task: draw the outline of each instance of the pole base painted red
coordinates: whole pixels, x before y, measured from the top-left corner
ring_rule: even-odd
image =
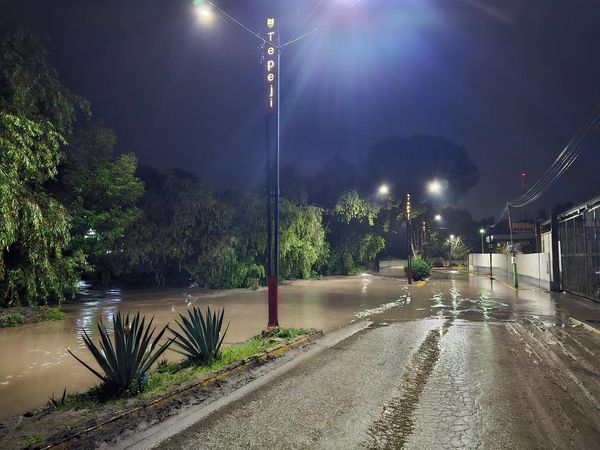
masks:
[[[279,327],[278,320],[278,275],[270,275],[268,278],[268,327]]]
[[[409,269],[407,272],[407,274],[408,284],[412,284],[412,278],[413,280],[412,273],[412,269]]]

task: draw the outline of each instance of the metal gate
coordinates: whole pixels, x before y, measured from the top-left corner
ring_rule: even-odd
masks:
[[[588,202],[559,215],[559,229],[562,277],[562,289],[596,300],[600,302],[600,196]]]

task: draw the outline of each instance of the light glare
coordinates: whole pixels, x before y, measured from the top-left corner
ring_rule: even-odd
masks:
[[[196,16],[199,22],[203,24],[211,24],[214,18],[214,13],[210,6],[206,4],[199,4],[195,6],[195,10]]]
[[[438,194],[441,192],[442,188],[442,184],[437,180],[432,180],[428,185],[428,192],[434,194]]]

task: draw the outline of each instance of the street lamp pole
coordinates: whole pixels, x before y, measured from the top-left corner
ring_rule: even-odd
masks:
[[[483,228],[479,230],[481,237],[481,253],[484,254],[484,237],[485,231]]]
[[[285,43],[280,44],[279,30],[275,18],[269,17],[266,21],[266,38],[251,29],[229,14],[210,0],[194,0],[194,4],[202,17],[209,17],[212,13],[207,5],[217,11],[226,19],[235,24],[261,42],[264,50],[266,93],[266,119],[265,123],[266,143],[266,168],[267,174],[266,189],[267,211],[267,272],[268,294],[268,327],[278,327],[278,286],[280,267],[279,255],[280,251],[280,109],[280,96],[281,52],[284,47],[297,42],[317,31],[317,27]]]
[[[268,18],[266,23],[265,62],[265,79],[267,91],[266,102],[266,152],[267,184],[266,188],[267,204],[267,272],[268,294],[268,327],[278,327],[278,300],[280,229],[279,223],[280,215],[280,168],[280,69],[281,53],[279,45],[279,35],[275,18]]]
[[[406,198],[406,209],[407,231],[407,278],[408,284],[412,284],[412,259],[411,236],[411,202],[410,193],[407,193]]]

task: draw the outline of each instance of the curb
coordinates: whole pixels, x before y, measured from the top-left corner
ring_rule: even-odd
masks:
[[[492,277],[491,280],[496,281],[509,288],[515,291],[516,293],[519,289],[498,278]],[[480,276],[485,278],[490,279],[489,274],[484,274],[472,271],[470,271],[467,273],[474,275]]]
[[[42,450],[53,449],[67,449],[72,441],[78,440],[117,421],[149,409],[158,405],[183,393],[194,389],[207,387],[217,382],[228,378],[232,375],[249,368],[256,363],[262,362],[272,358],[280,357],[288,351],[323,335],[322,331],[314,331],[316,332],[296,338],[288,342],[280,344],[266,351],[254,355],[224,367],[219,370],[208,375],[198,381],[151,401],[148,403],[117,415],[103,422],[66,437],[57,442],[41,447]]]
[[[587,330],[592,332],[599,336],[600,336],[600,330],[592,326],[573,318],[574,317],[569,317],[569,319],[575,327],[582,327]]]

